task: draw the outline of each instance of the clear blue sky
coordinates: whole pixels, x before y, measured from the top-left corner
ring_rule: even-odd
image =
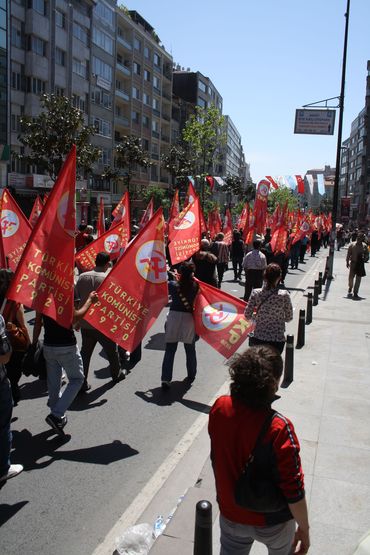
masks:
[[[340,95],[340,89],[346,5],[348,0],[196,0],[180,2],[172,0],[136,0],[125,4],[130,9],[135,9],[153,26],[165,47],[172,55],[175,62],[194,71],[200,71],[211,79],[223,98],[223,112],[231,117],[241,135],[246,158],[251,165],[251,175],[255,181],[265,175],[305,174],[306,170],[335,164],[338,114],[336,118],[336,130],[333,136],[297,135],[293,134],[295,110],[305,104]],[[365,105],[367,62],[370,57],[370,0],[351,0],[343,138],[348,138],[351,122]]]

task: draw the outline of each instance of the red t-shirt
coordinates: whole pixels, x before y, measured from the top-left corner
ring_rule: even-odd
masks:
[[[234,493],[236,481],[240,476],[247,460],[254,447],[260,431],[268,415],[268,409],[254,409],[247,406],[240,401],[230,396],[223,396],[217,399],[210,412],[208,429],[211,440],[211,456],[215,477],[218,502],[221,514],[227,519],[238,523],[259,526],[271,525],[290,520],[292,516],[288,508],[280,512],[267,514],[252,512],[236,504],[234,500]],[[278,412],[273,419],[269,429],[262,440],[263,444],[268,442],[272,444],[277,473],[279,477],[279,486],[289,503],[294,503],[304,498],[304,478],[299,454],[300,448],[292,423],[285,417]]]

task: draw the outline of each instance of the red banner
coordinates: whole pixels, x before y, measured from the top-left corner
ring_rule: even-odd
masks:
[[[274,189],[278,189],[279,187],[278,183],[271,177],[273,176],[266,176],[266,178],[271,184],[274,188]]]
[[[173,198],[170,210],[169,217],[169,221],[177,217],[180,211],[179,198],[179,190],[177,189],[176,188]]]
[[[304,194],[305,192],[304,181],[301,175],[295,175],[297,182],[297,192],[300,194]]]
[[[98,214],[97,225],[97,237],[98,237],[102,236],[105,232],[105,223],[104,206],[104,202],[103,197],[100,197],[100,201]]]
[[[73,310],[75,232],[76,226],[75,192],[76,172],[76,149],[74,145],[62,168],[41,215],[32,232],[16,271],[7,295],[9,299],[19,302],[56,320],[60,325],[69,328],[72,322]]]
[[[263,234],[265,227],[266,218],[267,210],[267,201],[269,192],[270,184],[269,180],[262,180],[257,184],[256,196],[254,205],[255,229],[258,234]]]
[[[232,224],[232,218],[231,213],[229,209],[226,209],[225,217],[224,222],[223,229],[224,237],[223,241],[228,245],[231,245],[232,241],[232,233],[233,229]]]
[[[190,204],[173,220],[169,224],[168,234],[169,244],[169,251],[172,264],[177,264],[189,258],[200,249],[201,234],[200,211],[200,204],[199,199],[196,194],[194,202]]]
[[[139,224],[140,228],[144,227],[150,220],[153,216],[154,212],[154,201],[153,197],[152,197],[149,202],[147,207],[143,215]]]
[[[209,185],[211,192],[213,192],[214,184],[214,178],[211,176],[206,176],[206,180]]]
[[[194,201],[197,196],[194,186],[192,182],[189,182],[189,183],[186,196],[185,199],[184,205],[184,209],[190,204],[194,202]]]
[[[28,221],[29,221],[31,227],[33,228],[35,225],[40,215],[43,208],[43,204],[40,197],[38,196],[37,196],[34,202],[32,210]]]
[[[165,251],[163,210],[160,208],[149,222],[131,242],[122,256],[98,289],[99,301],[91,307],[84,319],[113,341],[131,353],[138,345],[168,302],[167,269]]]
[[[272,236],[270,244],[273,253],[276,253],[281,252],[285,253],[287,249],[287,240],[288,234],[287,230],[285,226],[281,226],[277,228],[276,229]]]
[[[115,208],[112,213],[114,219],[110,226],[111,228],[116,226],[119,223],[123,223],[123,219],[126,223],[126,227],[127,225],[130,232],[130,205],[129,194],[127,190]]]
[[[208,217],[208,228],[210,235],[211,239],[213,240],[216,235],[220,232],[221,232],[222,227],[222,223],[220,215],[218,209],[214,209],[209,212]]]
[[[311,227],[309,222],[307,218],[300,222],[292,240],[292,244],[294,244],[298,241],[302,239],[304,237],[309,235],[311,231]]]
[[[249,203],[247,202],[243,208],[241,213],[238,219],[237,226],[238,231],[242,230],[243,231],[245,227],[247,220],[249,216]]]
[[[1,201],[1,215],[0,220],[3,252],[5,259],[5,266],[15,271],[32,231],[31,226],[29,222],[8,190],[4,188]]]
[[[195,301],[194,312],[194,316],[196,333],[210,345],[221,354],[227,358],[233,355],[236,351],[247,338],[249,333],[254,329],[254,325],[251,320],[245,320],[244,311],[247,303],[221,290],[199,281],[200,289]]]
[[[127,220],[111,228],[76,254],[75,259],[76,264],[81,272],[92,270],[95,266],[95,258],[99,252],[105,252],[110,255],[110,260],[114,260],[117,259],[120,253],[126,246],[130,239],[129,230],[127,227]]]

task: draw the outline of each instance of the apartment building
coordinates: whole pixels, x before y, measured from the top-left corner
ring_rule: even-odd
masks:
[[[116,0],[10,0],[10,31],[8,85],[10,125],[4,144],[10,144],[13,152],[22,152],[18,138],[21,115],[38,116],[40,109],[39,97],[42,92],[68,96],[84,114],[86,124],[93,125],[97,131],[91,142],[101,150],[101,156],[91,176],[77,184],[78,219],[94,218],[102,196],[108,213],[123,193],[123,180],[114,183],[104,177],[104,169],[114,164],[114,149],[124,135],[132,134],[142,137],[144,146],[153,163],[150,169],[136,172],[132,182],[138,186],[153,184],[168,185],[168,176],[159,168],[160,155],[168,150],[171,136],[172,74],[172,58],[161,44],[152,26],[136,12],[117,7]],[[35,167],[28,167],[13,157],[8,174],[8,184],[16,189],[19,196],[33,198],[38,192],[50,189],[54,185],[48,176],[40,175]]]

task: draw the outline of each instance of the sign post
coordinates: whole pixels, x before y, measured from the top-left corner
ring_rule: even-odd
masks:
[[[297,109],[296,111],[294,133],[299,134],[333,135],[335,124],[335,110],[323,109]]]

